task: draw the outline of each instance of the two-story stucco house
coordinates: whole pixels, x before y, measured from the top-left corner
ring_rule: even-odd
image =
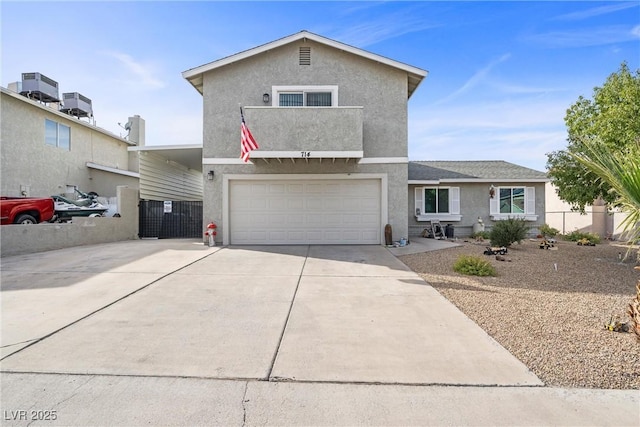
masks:
[[[385,224],[391,224],[394,238],[408,236],[408,149],[407,102],[427,74],[424,70],[305,31],[298,33],[186,71],[182,74],[203,96],[204,130],[203,140],[204,222],[214,221],[218,226],[218,240],[225,244],[383,244]],[[240,159],[240,106],[244,111],[244,119],[260,148],[250,153],[250,163]]]

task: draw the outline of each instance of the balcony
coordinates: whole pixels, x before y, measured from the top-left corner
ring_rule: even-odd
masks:
[[[261,158],[265,159],[274,158],[308,159],[315,158],[333,158],[358,159],[363,157],[363,107],[244,107],[245,121],[259,145],[260,149],[251,153],[252,158]]]

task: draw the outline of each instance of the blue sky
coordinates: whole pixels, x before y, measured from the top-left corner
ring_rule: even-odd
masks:
[[[531,2],[527,1],[461,2],[400,1],[378,2],[152,2],[1,2],[2,86],[21,79],[21,72],[40,72],[59,82],[61,92],[78,92],[92,99],[96,125],[117,134],[125,134],[117,122],[125,123],[129,115],[140,114],[146,121],[147,145],[201,144],[202,140],[202,96],[181,77],[181,71],[305,30],[430,71],[409,102],[409,160],[503,160],[545,171],[546,153],[566,147],[565,111],[580,95],[591,97],[594,86],[600,86],[625,60],[633,70],[640,68],[640,1],[611,1]]]

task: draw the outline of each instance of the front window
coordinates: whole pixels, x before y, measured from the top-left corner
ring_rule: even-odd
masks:
[[[70,142],[71,136],[70,127],[45,118],[45,144],[65,149],[66,150],[70,150]]]
[[[525,213],[525,189],[522,187],[517,187],[513,188],[500,188],[499,192],[500,196],[500,214],[521,214]]]
[[[426,188],[424,194],[424,213],[449,213],[449,188]]]
[[[463,218],[460,213],[460,187],[415,187],[415,216],[417,221],[429,221],[433,220],[452,221],[459,221]]]

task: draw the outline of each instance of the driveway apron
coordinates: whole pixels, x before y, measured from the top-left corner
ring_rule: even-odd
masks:
[[[3,307],[2,333],[13,341],[35,339],[1,360],[2,371],[118,375],[162,376],[283,381],[410,384],[497,385],[541,385],[539,378],[382,246],[277,246],[208,248],[183,245],[170,254],[148,254],[146,263],[103,261],[105,268],[80,268],[78,260],[60,268],[44,253],[41,267],[49,273],[57,268],[59,274],[84,275],[65,287],[56,287],[57,293],[45,287],[20,289],[20,274],[32,281],[33,274],[44,274],[33,261],[28,272],[15,267],[9,274],[14,287],[5,289],[3,272],[3,298],[13,294],[10,304]],[[46,322],[27,323],[24,329],[17,324],[28,317],[19,307],[33,298],[52,321],[48,328]],[[61,302],[68,295],[76,295],[72,309]]]
[[[373,246],[313,246],[310,250],[292,311],[276,361],[272,376],[280,380],[320,382],[338,382],[412,384],[521,385],[541,385],[540,380],[521,363],[423,280],[384,248]]]

